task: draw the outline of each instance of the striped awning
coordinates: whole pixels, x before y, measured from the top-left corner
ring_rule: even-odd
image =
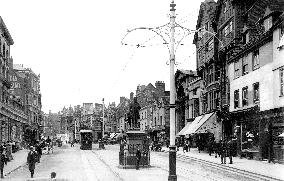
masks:
[[[211,127],[213,126],[210,126],[210,122],[207,121],[210,121],[212,117],[216,115],[213,113],[215,112],[199,116],[195,118],[195,119],[183,133],[184,135],[198,133],[206,133],[208,131],[209,127]]]

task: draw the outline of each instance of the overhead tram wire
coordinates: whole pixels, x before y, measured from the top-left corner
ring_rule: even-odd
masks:
[[[188,17],[193,16],[195,16],[195,12],[198,12],[199,10],[200,9],[196,9],[184,17],[180,18],[180,20],[177,19],[177,23],[181,24],[186,22],[190,20],[189,19]]]
[[[126,37],[124,37],[121,42],[122,45],[126,45],[136,47],[135,51],[134,49],[129,59],[125,64],[121,70],[120,74],[121,73],[124,72],[126,69],[129,63],[132,61],[135,54],[138,48],[147,47],[144,44],[150,41],[154,38],[158,36],[156,35],[154,36],[153,36],[149,38],[145,41],[142,43],[134,45],[128,44],[123,43],[123,39]],[[117,79],[114,81],[113,85],[112,85],[110,90],[113,90],[120,78],[120,75],[116,75]],[[159,26],[161,27],[165,26],[164,24],[163,26]],[[156,28],[158,28],[157,26]],[[137,46],[138,45],[140,46]]]

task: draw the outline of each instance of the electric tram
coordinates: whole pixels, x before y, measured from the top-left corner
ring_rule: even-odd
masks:
[[[83,150],[92,150],[93,135],[93,131],[91,130],[80,130],[80,145],[81,143],[80,149]]]

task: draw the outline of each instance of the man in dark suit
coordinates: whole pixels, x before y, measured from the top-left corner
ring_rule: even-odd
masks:
[[[136,155],[136,170],[140,169],[139,168],[139,166],[141,158],[141,152],[139,148],[137,148]]]
[[[27,159],[27,163],[29,167],[29,170],[31,174],[31,178],[33,178],[35,168],[35,164],[37,161],[37,152],[36,152],[34,147],[32,145],[30,148],[30,152],[28,154]]]

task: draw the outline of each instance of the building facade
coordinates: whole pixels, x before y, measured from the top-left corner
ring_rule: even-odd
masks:
[[[42,120],[43,118],[41,108],[40,78],[38,74],[37,76],[31,69],[21,67],[20,70],[14,67],[12,58],[10,54],[10,46],[14,44],[13,40],[2,18],[0,18],[0,34],[1,32],[0,41],[0,91],[1,93],[0,98],[1,102],[0,115],[1,127],[0,142],[16,142],[23,143],[24,140],[28,144],[32,143],[39,138],[41,133],[40,130],[42,130]]]
[[[284,4],[277,1],[270,2],[260,1],[252,5],[251,9],[246,12],[244,25],[242,33],[243,35],[243,47],[235,54],[234,58],[230,59],[228,69],[230,84],[230,111],[232,114],[232,119],[235,129],[235,134],[239,139],[239,150],[248,149],[253,149],[259,151],[259,157],[262,159],[275,159],[281,162],[283,161],[283,151],[281,147],[282,144],[278,137],[284,131],[283,119],[284,101],[282,92],[283,73],[282,69],[284,56],[281,47],[279,46],[281,38],[283,35],[283,20]],[[254,14],[258,11],[258,17]],[[261,11],[258,10],[261,6]]]

